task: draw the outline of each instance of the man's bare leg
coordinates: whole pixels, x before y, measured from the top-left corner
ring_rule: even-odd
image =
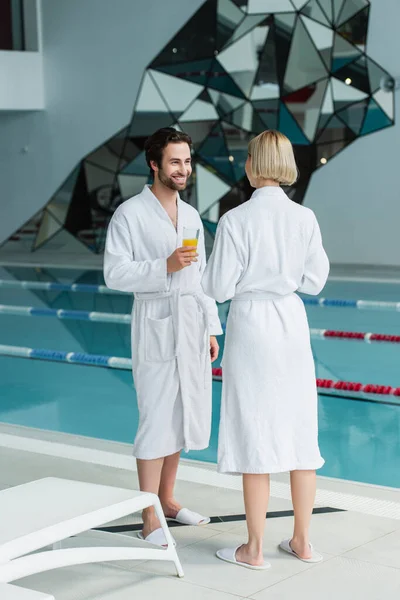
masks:
[[[159,486],[158,493],[165,516],[168,517],[175,518],[182,507],[174,498],[174,492],[180,456],[180,451],[176,453],[165,457],[161,472],[160,484]]]
[[[165,458],[159,458],[150,460],[137,459],[137,467],[140,490],[144,492],[151,492],[158,495],[159,491],[162,471]],[[150,507],[143,510],[142,515],[144,525],[143,526],[143,536],[146,537],[161,526],[153,507]]]

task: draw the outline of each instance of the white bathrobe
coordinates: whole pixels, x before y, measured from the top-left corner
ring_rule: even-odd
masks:
[[[329,263],[322,244],[319,226],[312,211],[291,201],[279,187],[264,187],[255,191],[249,201],[227,213],[220,221],[213,250],[202,281],[204,292],[221,303],[233,298],[229,312],[223,360],[223,383],[218,458],[219,471],[225,473],[270,473],[319,468],[324,464],[318,446],[317,397],[315,374],[308,323],[303,303],[295,291],[318,295],[325,284],[329,270]]]
[[[108,229],[104,259],[104,274],[106,285],[112,289],[135,293],[132,320],[132,362],[139,412],[139,422],[133,452],[137,458],[152,459],[167,456],[181,450],[199,450],[208,447],[211,427],[211,364],[209,350],[209,335],[220,335],[222,331],[215,302],[206,296],[201,287],[201,277],[206,265],[203,226],[198,212],[178,197],[178,225],[176,231],[165,209],[146,185],[142,193],[126,201],[116,210]],[[166,260],[182,242],[183,227],[200,228],[198,249],[199,261],[174,274],[167,274]]]

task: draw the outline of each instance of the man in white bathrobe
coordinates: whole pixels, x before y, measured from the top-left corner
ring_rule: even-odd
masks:
[[[158,494],[166,516],[186,524],[201,525],[210,522],[208,518],[181,506],[174,498],[174,488],[181,450],[199,450],[208,447],[211,427],[211,362],[217,358],[219,349],[215,335],[221,335],[222,331],[215,302],[205,295],[200,284],[206,264],[203,226],[198,212],[179,198],[179,191],[184,190],[191,173],[191,141],[189,136],[172,128],[164,128],[152,135],[145,144],[146,160],[155,177],[152,186],[145,186],[141,193],[123,203],[115,212],[108,230],[104,260],[104,275],[107,286],[113,289],[135,293],[132,320],[132,362],[139,412],[139,423],[134,448],[137,463],[140,489]],[[166,541],[153,509],[146,509],[143,514],[144,527],[140,537],[159,545],[164,545]],[[199,229],[198,247],[182,247],[183,227]]]

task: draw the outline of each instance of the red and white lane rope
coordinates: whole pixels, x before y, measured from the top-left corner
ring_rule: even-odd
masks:
[[[356,340],[368,342],[381,342],[400,343],[400,335],[373,333],[331,330],[325,329],[314,329],[310,329],[311,337],[316,338],[320,337],[321,338],[351,340]]]
[[[318,389],[329,389],[344,392],[352,392],[368,394],[400,396],[400,387],[396,387],[373,384],[363,384],[358,382],[338,381],[317,378],[316,382]],[[222,368],[213,368],[212,372],[214,380],[222,381]]]
[[[114,323],[119,323],[129,325],[131,321],[131,314],[127,314],[86,311],[78,310],[70,310],[23,306],[5,305],[0,305],[0,314],[4,314],[31,317],[51,317],[61,319],[81,320]],[[309,333],[313,339],[320,338],[351,340],[359,340],[367,342],[381,342],[400,343],[400,335],[341,331],[311,328]],[[223,327],[225,330],[225,323]]]
[[[97,367],[104,367],[114,369],[130,370],[132,366],[130,358],[98,355],[60,351],[49,349],[34,349],[26,347],[0,345],[0,356],[5,356],[29,359],[41,360]],[[317,386],[319,390],[328,389],[343,395],[344,392],[355,394],[368,394],[378,396],[400,396],[400,387],[395,388],[391,386],[340,381],[335,381],[327,379],[317,379]],[[213,379],[216,381],[222,381],[222,368],[212,368]]]
[[[317,387],[323,389],[332,389],[341,391],[362,392],[360,393],[389,395],[400,396],[400,387],[395,388],[391,386],[378,385],[374,384],[363,384],[354,382],[336,381],[325,379],[317,379]]]

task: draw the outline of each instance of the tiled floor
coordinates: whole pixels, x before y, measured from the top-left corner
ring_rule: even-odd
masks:
[[[264,572],[255,572],[220,562],[214,554],[221,547],[238,545],[245,540],[245,523],[241,521],[214,523],[204,527],[175,527],[173,532],[185,573],[184,580],[176,578],[172,564],[150,562],[108,563],[60,569],[26,578],[17,582],[21,586],[53,594],[57,600],[145,600],[158,598],[180,600],[224,600],[246,598],[255,600],[290,599],[363,600],[398,599],[400,595],[400,520],[351,511],[314,515],[312,526],[312,537],[314,544],[324,555],[324,562],[317,565],[303,563],[278,551],[277,544],[291,533],[292,517],[275,517],[267,520],[264,550],[266,558],[271,562],[271,569]],[[6,487],[49,475],[137,489],[137,478],[134,472],[12,449],[0,448],[0,487]],[[178,480],[177,495],[181,502],[195,510],[215,516],[244,513],[242,494],[236,490]],[[400,503],[400,492],[357,485],[357,494],[367,497],[378,497]],[[292,504],[286,499],[271,497],[270,511],[289,511]],[[134,525],[140,522],[139,514],[114,524]],[[321,479],[319,487],[337,488],[334,483]],[[350,485],[343,484],[343,493],[349,493]],[[279,477],[278,482],[284,482],[286,477]]]

